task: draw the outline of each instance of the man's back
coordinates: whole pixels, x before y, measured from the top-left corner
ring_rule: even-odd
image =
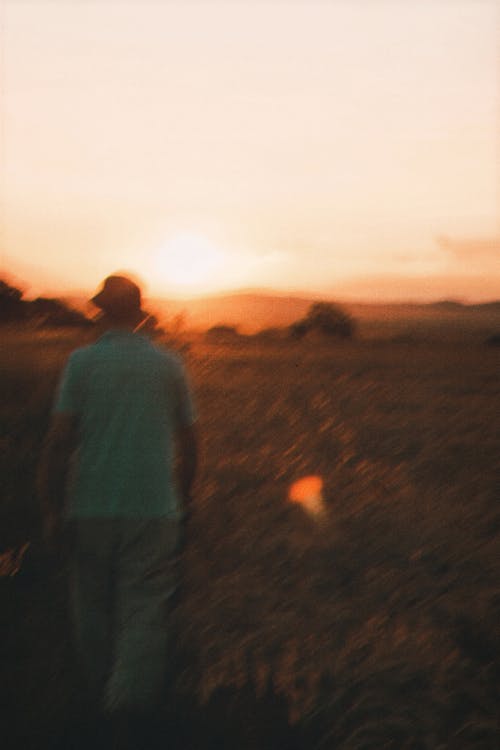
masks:
[[[145,748],[144,734],[151,726],[151,718],[162,704],[173,632],[169,621],[180,574],[178,558],[184,535],[184,523],[192,503],[191,491],[197,467],[197,438],[189,389],[182,363],[176,355],[153,345],[149,340],[136,332],[148,315],[141,308],[141,289],[130,279],[119,274],[107,277],[92,301],[102,312],[98,324],[108,331],[95,344],[76,350],[70,357],[61,380],[53,414],[40,459],[38,485],[43,514],[45,540],[53,546],[60,530],[68,469],[76,445],[77,451],[70,493],[71,539],[71,599],[75,645],[90,699],[98,708],[98,713],[120,729],[115,738],[121,748],[125,736],[128,745],[135,726],[137,737],[136,748]],[[174,446],[176,450],[177,494],[173,479]]]
[[[56,412],[74,413],[78,419],[79,437],[79,451],[70,514],[78,516],[150,517],[165,516],[172,518],[179,517],[180,508],[172,477],[173,438],[175,430],[192,424],[194,417],[182,361],[174,354],[153,345],[146,337],[123,330],[111,330],[92,345],[75,351],[70,358],[62,380],[56,403]]]

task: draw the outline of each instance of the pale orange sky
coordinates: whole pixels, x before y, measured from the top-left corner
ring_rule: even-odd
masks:
[[[499,126],[500,10],[495,0],[423,0],[419,3],[376,0],[312,0],[142,2],[55,0],[0,0],[1,86],[1,173],[0,177],[2,268],[32,286],[32,292],[95,288],[104,275],[125,268],[142,276],[150,294],[184,294],[253,287],[333,293],[353,297],[432,299],[445,296],[479,301],[500,296],[499,188],[500,178]]]

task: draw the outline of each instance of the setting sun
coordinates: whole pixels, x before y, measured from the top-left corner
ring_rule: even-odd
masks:
[[[155,284],[163,286],[176,293],[202,293],[211,291],[224,280],[225,257],[223,252],[202,235],[189,232],[182,232],[173,235],[158,251],[154,259],[152,274]]]

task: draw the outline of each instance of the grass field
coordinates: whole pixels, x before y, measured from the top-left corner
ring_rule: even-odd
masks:
[[[500,673],[500,437],[498,428],[500,352],[477,341],[443,342],[370,340],[341,343],[259,343],[250,339],[223,348],[195,342],[185,356],[196,396],[202,440],[202,466],[184,559],[185,583],[178,610],[180,663],[174,694],[206,708],[203,716],[224,717],[215,746],[250,748],[292,747],[263,726],[280,712],[265,714],[265,705],[285,706],[292,733],[287,742],[310,748],[349,750],[406,749],[495,750],[500,744],[498,717]],[[5,335],[1,369],[2,473],[0,551],[31,541],[24,571],[0,581],[4,733],[27,747],[40,747],[78,707],[78,686],[72,667],[65,602],[65,569],[45,561],[38,548],[39,519],[33,485],[34,471],[60,366],[77,341],[73,335],[9,332]],[[319,522],[286,499],[291,482],[309,474],[322,476],[327,513]],[[224,721],[239,738],[224,746]],[[245,709],[253,695],[264,713]],[[200,747],[211,747],[208,734]]]

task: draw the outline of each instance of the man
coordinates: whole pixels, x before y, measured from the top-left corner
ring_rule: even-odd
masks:
[[[74,534],[72,553],[72,599],[76,643],[90,692],[106,714],[122,726],[129,741],[135,730],[142,732],[162,695],[169,653],[168,613],[178,584],[176,562],[184,518],[189,511],[197,456],[193,406],[182,363],[177,355],[154,345],[139,332],[146,316],[141,309],[141,289],[126,276],[109,276],[92,302],[101,310],[105,333],[92,345],[75,350],[69,358],[59,385],[52,419],[39,468],[39,484],[46,536],[50,544],[60,527],[66,478],[76,448],[75,465],[71,471],[69,517]],[[177,463],[174,459],[174,442],[177,446]],[[144,738],[137,743],[145,748]]]

